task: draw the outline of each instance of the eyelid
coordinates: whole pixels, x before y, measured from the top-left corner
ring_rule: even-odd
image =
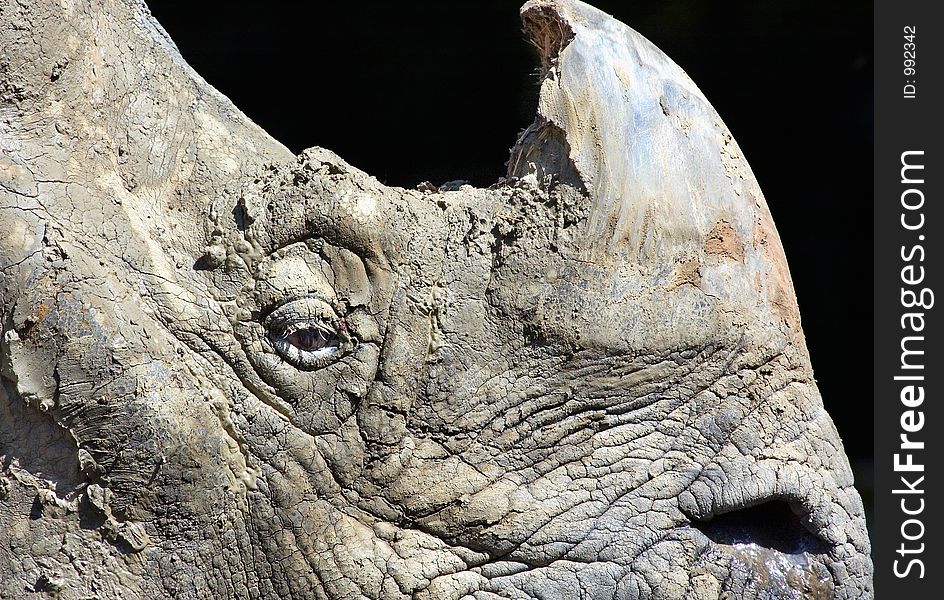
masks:
[[[356,341],[349,337],[346,326],[336,310],[330,303],[317,296],[306,296],[281,302],[271,308],[262,323],[268,333],[268,337],[273,347],[283,360],[302,370],[310,370],[322,368],[333,362],[355,345]],[[305,329],[316,329],[337,340],[337,345],[313,350],[305,350],[296,346],[288,339],[292,334]]]
[[[288,336],[299,331],[307,329],[316,329],[327,334],[334,335],[337,333],[337,329],[328,326],[322,322],[309,320],[291,323],[287,325],[283,332],[283,335]]]
[[[258,313],[260,320],[264,321],[269,319],[275,313],[285,306],[305,301],[315,301],[328,308],[337,316],[337,309],[335,303],[331,300],[317,293],[312,293],[302,296],[293,296],[282,299],[266,306]]]

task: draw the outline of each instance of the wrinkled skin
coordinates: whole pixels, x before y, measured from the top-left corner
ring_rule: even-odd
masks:
[[[724,125],[684,73],[636,32],[576,0],[540,1],[523,8],[524,26],[540,52],[544,74],[537,117],[511,154],[508,179],[489,189],[413,190],[386,187],[318,147],[294,158],[191,71],[143,6],[122,1],[21,4],[6,0],[0,4],[0,304],[3,310],[0,363],[0,595],[120,598],[543,598],[870,598],[872,569],[861,504],[842,445],[817,392],[779,239],[751,170]]]

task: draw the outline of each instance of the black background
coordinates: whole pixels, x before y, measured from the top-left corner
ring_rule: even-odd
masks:
[[[939,599],[942,595],[944,552],[941,544],[944,521],[941,479],[941,442],[944,438],[944,414],[941,403],[944,325],[939,317],[944,267],[942,158],[944,154],[944,139],[940,109],[944,104],[944,39],[941,35],[940,5],[922,0],[882,0],[875,3],[875,37],[874,250],[874,299],[875,487],[874,502],[876,518],[872,532],[872,552],[875,565],[875,589],[877,598]],[[908,434],[909,441],[925,443],[924,450],[902,450],[903,416],[908,409],[900,400],[902,388],[912,382],[893,380],[894,375],[924,375],[925,401],[916,409],[924,419],[922,429]],[[904,307],[901,289],[915,290],[925,286],[937,292],[936,305],[929,310]],[[912,260],[925,276],[918,287],[904,282],[910,273],[903,270],[908,250],[918,243],[927,251],[923,262]],[[915,188],[924,194],[925,201],[919,210],[924,218],[923,229],[911,232],[902,226],[902,214],[913,226],[917,211],[903,211],[903,204],[914,205],[915,193],[902,194]],[[921,175],[902,174],[902,152],[923,151],[923,155],[909,157],[909,163],[926,165]],[[925,312],[925,325],[919,334],[901,320],[903,313]],[[893,455],[902,454],[900,461],[924,465],[924,472],[895,472]],[[926,365],[921,371],[900,368],[904,348],[926,352],[906,358],[908,365]],[[917,53],[916,73],[905,74],[906,49]],[[903,98],[903,85],[916,83],[917,98]],[[905,25],[916,29],[916,36],[904,37]],[[924,573],[910,561],[916,558],[923,561]],[[903,347],[903,337],[922,335],[924,339],[912,339]],[[923,179],[925,183],[901,183],[905,178]],[[913,485],[922,495],[903,495]],[[904,578],[895,576],[896,562]]]
[[[148,4],[193,67],[257,123],[295,152],[318,144],[389,184],[411,187],[426,179],[436,184],[457,178],[488,186],[504,173],[504,162],[519,130],[531,123],[537,95],[535,54],[522,37],[516,1],[328,2],[182,2],[154,0]],[[746,155],[765,194],[786,249],[814,369],[827,410],[833,415],[856,472],[857,484],[870,507],[872,488],[872,382],[870,376],[872,260],[872,3],[867,1],[749,0],[725,2],[682,0],[597,1],[593,3],[648,37],[688,72],[723,118]]]

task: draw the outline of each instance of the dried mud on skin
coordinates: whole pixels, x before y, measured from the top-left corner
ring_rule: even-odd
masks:
[[[822,405],[806,349],[787,263],[762,193],[734,139],[692,81],[651,43],[609,16],[575,0],[529,2],[521,9],[525,29],[539,52],[541,91],[534,124],[522,133],[510,157],[508,178],[485,190],[462,185],[412,190],[388,187],[321,147],[293,156],[191,70],[142,3],[0,1],[0,597],[425,599],[870,598],[872,569],[862,507],[840,439]],[[778,526],[755,515],[783,513]]]

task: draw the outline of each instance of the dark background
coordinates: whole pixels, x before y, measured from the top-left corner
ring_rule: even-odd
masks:
[[[537,95],[535,54],[522,37],[515,1],[456,2],[441,0],[278,3],[151,0],[147,3],[193,67],[263,128],[295,152],[314,145],[326,147],[387,184],[412,187],[425,179],[436,184],[461,178],[486,187],[504,174],[504,163],[519,131],[531,122]],[[870,1],[744,0],[721,3],[704,0],[597,0],[592,3],[644,34],[686,70],[727,123],[755,172],[777,224],[791,268],[815,373],[826,405],[841,434],[867,505],[871,507],[873,438],[871,362],[872,330],[872,5]]]

